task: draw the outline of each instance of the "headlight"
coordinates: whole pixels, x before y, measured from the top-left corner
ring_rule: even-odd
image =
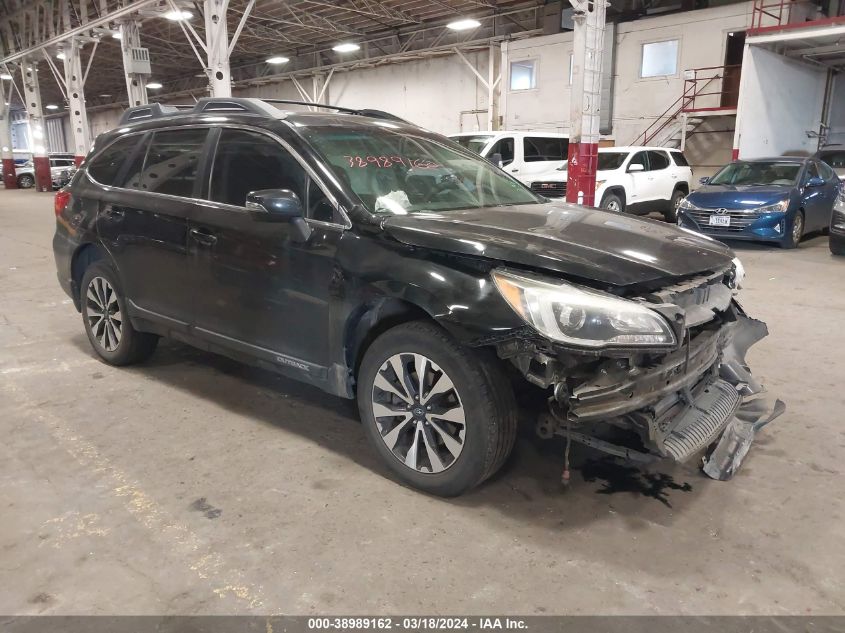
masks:
[[[761,207],[755,209],[756,212],[761,213],[780,213],[784,212],[788,209],[790,200],[786,199],[774,204]]]
[[[737,257],[732,259],[733,267],[733,273],[731,283],[732,288],[737,289],[741,289],[745,276],[745,270],[741,260]]]
[[[542,334],[553,340],[577,346],[596,348],[612,346],[673,346],[677,340],[668,322],[658,313],[636,302],[618,298],[600,292],[563,283],[554,283],[533,279],[497,269],[493,274],[493,278],[499,291],[512,308],[530,325]]]
[[[695,205],[690,202],[689,201],[687,197],[684,197],[681,201],[679,205],[680,210],[681,209],[695,209],[696,207]]]

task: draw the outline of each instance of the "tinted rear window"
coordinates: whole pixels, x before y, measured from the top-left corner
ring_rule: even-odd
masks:
[[[555,161],[562,161],[567,159],[568,151],[568,140],[563,138],[531,137],[524,137],[524,158],[525,162]]]
[[[123,183],[117,182],[118,175],[125,161],[132,152],[142,137],[141,135],[133,135],[117,140],[100,153],[88,167],[88,172],[93,179],[102,184],[110,186],[119,186]]]
[[[144,191],[148,191],[183,197],[192,197],[199,160],[207,133],[207,129],[181,129],[183,130],[156,131],[147,151],[137,188]]]
[[[657,151],[648,151],[649,158],[650,170],[660,170],[668,168],[670,166],[670,162],[665,152]]]
[[[677,166],[686,167],[690,165],[684,154],[681,152],[669,152]]]

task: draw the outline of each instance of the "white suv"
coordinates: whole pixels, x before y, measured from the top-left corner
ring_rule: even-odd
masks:
[[[663,213],[668,222],[677,222],[677,208],[683,198],[689,194],[692,180],[692,171],[681,150],[658,147],[637,147],[608,147],[599,149],[595,196],[596,206],[610,210],[642,215],[655,211]],[[558,177],[548,174],[541,180],[532,181],[531,187],[535,192],[549,196],[545,191],[566,191],[565,183],[567,176],[565,168],[558,170]]]
[[[533,183],[539,179],[548,179],[549,173],[556,174],[558,169],[566,169],[569,142],[568,135],[548,132],[500,131],[496,132],[484,132],[464,133],[449,135],[450,139],[490,160],[498,153],[501,158],[500,167],[537,192],[549,197],[565,197],[565,175],[562,181],[555,181],[544,189],[537,188]]]

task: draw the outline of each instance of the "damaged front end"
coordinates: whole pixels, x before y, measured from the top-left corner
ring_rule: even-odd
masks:
[[[707,449],[702,468],[707,475],[717,480],[729,480],[738,470],[758,430],[782,413],[786,407],[780,400],[770,401],[762,385],[753,377],[744,358],[749,348],[768,334],[765,323],[748,317],[734,298],[731,271],[718,271],[632,298],[664,316],[674,329],[679,343],[669,350],[640,348],[600,350],[582,350],[538,340],[509,340],[498,343],[498,355],[511,361],[531,383],[551,390],[548,413],[541,416],[537,426],[538,435],[547,438],[557,435],[630,460],[644,462],[666,459],[683,462]],[[640,441],[618,445],[599,438],[597,431],[603,424],[634,432]]]

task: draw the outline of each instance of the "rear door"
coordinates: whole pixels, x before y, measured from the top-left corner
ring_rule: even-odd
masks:
[[[298,157],[281,138],[256,130],[226,128],[219,130],[205,201],[199,204],[190,224],[190,250],[196,312],[195,333],[213,342],[310,374],[315,378],[329,362],[329,304],[332,282],[336,273],[335,256],[338,243],[346,227],[334,201],[330,199]],[[297,194],[303,204],[305,216],[313,232],[305,243],[297,242],[288,223],[257,222],[244,206],[247,193],[263,189],[287,189]]]
[[[673,169],[673,165],[666,151],[658,150],[650,150],[648,153],[648,172],[649,177],[647,183],[648,199],[656,201],[670,200],[673,192],[675,183],[677,176],[677,172]]]
[[[568,140],[560,137],[526,136],[522,139],[523,157],[523,164],[520,169],[519,178],[529,183],[539,177],[548,177],[549,173],[565,165],[568,157]]]
[[[118,178],[119,187],[104,194],[98,217],[98,229],[100,236],[116,263],[126,295],[133,308],[146,317],[169,322],[175,326],[187,327],[192,318],[192,302],[191,281],[188,269],[188,219],[200,185],[197,175],[203,157],[208,129],[202,127],[161,130],[147,134],[129,157]],[[92,164],[91,175],[96,178],[96,172]]]
[[[483,155],[490,160],[496,154],[500,154],[502,159],[501,165],[504,170],[518,177],[521,163],[521,157],[516,157],[516,146],[514,136],[506,136],[496,140]]]

